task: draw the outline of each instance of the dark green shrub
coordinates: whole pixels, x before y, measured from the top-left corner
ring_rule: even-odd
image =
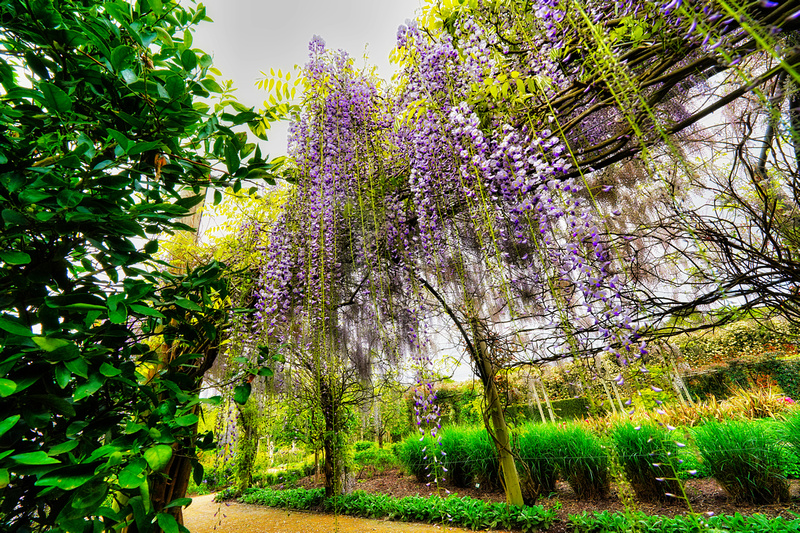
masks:
[[[579,499],[586,499],[607,498],[610,490],[610,484],[608,468],[609,464],[607,452],[602,445],[599,438],[582,425],[570,424],[558,428],[555,441],[556,452],[555,456],[556,464],[561,473],[561,477],[567,481]]]
[[[774,433],[763,426],[744,421],[728,421],[724,423],[711,422],[695,430],[695,439],[706,469],[717,481],[733,500],[755,503],[774,503],[788,500],[789,496],[788,484],[784,474],[786,458]]]
[[[675,442],[671,440],[667,431],[652,424],[643,424],[637,427],[630,423],[623,423],[612,428],[611,435],[616,452],[627,477],[638,498],[642,501],[678,501],[673,497],[682,493],[680,483],[676,478],[676,459],[678,447]]]
[[[556,458],[558,442],[558,427],[552,424],[530,423],[520,429],[518,440],[518,449],[519,457],[522,462],[519,469],[524,486],[529,493],[525,496],[534,500],[542,495],[551,493],[555,491],[558,474],[558,462]]]

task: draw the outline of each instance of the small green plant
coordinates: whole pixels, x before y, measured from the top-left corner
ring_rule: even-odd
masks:
[[[762,425],[756,425],[746,421],[728,421],[723,423],[711,422],[695,431],[695,440],[707,470],[717,481],[733,500],[755,503],[771,503],[787,501],[789,497],[788,484],[784,474],[786,458],[773,431],[769,431]]]
[[[555,445],[558,452],[555,456],[557,465],[563,478],[567,481],[579,499],[588,499],[607,498],[610,490],[609,467],[608,456],[598,437],[582,426],[575,424],[567,424],[558,428],[555,438]]]
[[[642,501],[676,501],[683,492],[680,482],[676,478],[677,444],[669,438],[667,431],[651,423],[643,423],[637,427],[627,421],[612,428],[611,435],[620,463],[630,484],[633,488],[637,498]]]
[[[559,427],[552,424],[530,423],[522,427],[519,433],[518,443],[519,457],[523,464],[521,470],[525,479],[527,498],[534,500],[542,495],[546,495],[555,491],[559,468],[559,461],[555,456],[563,453],[559,448]]]

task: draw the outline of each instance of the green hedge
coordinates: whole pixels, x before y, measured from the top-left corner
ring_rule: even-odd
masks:
[[[556,400],[550,402],[557,420],[581,420],[585,418],[589,411],[589,401],[585,398],[569,398],[571,399]],[[509,405],[506,411],[507,417],[510,419],[524,420],[536,422],[542,421],[538,407],[534,405],[524,404]],[[546,422],[550,420],[546,404],[542,403],[542,408],[545,414]]]
[[[688,389],[692,396],[701,400],[712,396],[719,400],[726,398],[736,388],[748,388],[752,386],[761,378],[765,376],[773,378],[785,395],[794,399],[800,398],[800,359],[777,359],[773,354],[762,357],[749,359],[731,359],[727,365],[712,369],[700,374],[685,376],[684,380]]]

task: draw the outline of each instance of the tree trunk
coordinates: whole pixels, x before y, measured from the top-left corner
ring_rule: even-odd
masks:
[[[476,354],[479,360],[475,362],[481,370],[480,375],[483,383],[486,402],[486,410],[484,414],[484,419],[487,429],[493,437],[499,454],[501,471],[501,478],[503,482],[507,503],[519,506],[524,505],[519,476],[511,446],[510,434],[505,420],[502,406],[496,385],[494,381],[494,370],[485,341],[480,339],[478,329],[477,319],[472,319],[472,328],[473,338],[476,342]],[[491,428],[488,422],[491,421]]]

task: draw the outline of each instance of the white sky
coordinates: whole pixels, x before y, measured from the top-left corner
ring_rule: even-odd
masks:
[[[236,94],[240,102],[248,106],[261,107],[267,93],[256,88],[254,84],[261,77],[260,71],[269,72],[270,68],[286,70],[304,64],[308,57],[308,43],[315,34],[323,37],[329,49],[343,49],[359,61],[367,53],[370,65],[376,65],[382,78],[389,79],[394,70],[387,57],[396,43],[397,28],[408,19],[413,19],[424,0],[299,0],[277,1],[251,0],[204,0],[208,16],[215,22],[199,24],[195,33],[193,47],[200,48],[214,57],[214,64],[222,73],[222,79],[232,79],[238,90]],[[261,151],[274,157],[286,153],[285,125],[277,125],[269,132],[270,141]]]

